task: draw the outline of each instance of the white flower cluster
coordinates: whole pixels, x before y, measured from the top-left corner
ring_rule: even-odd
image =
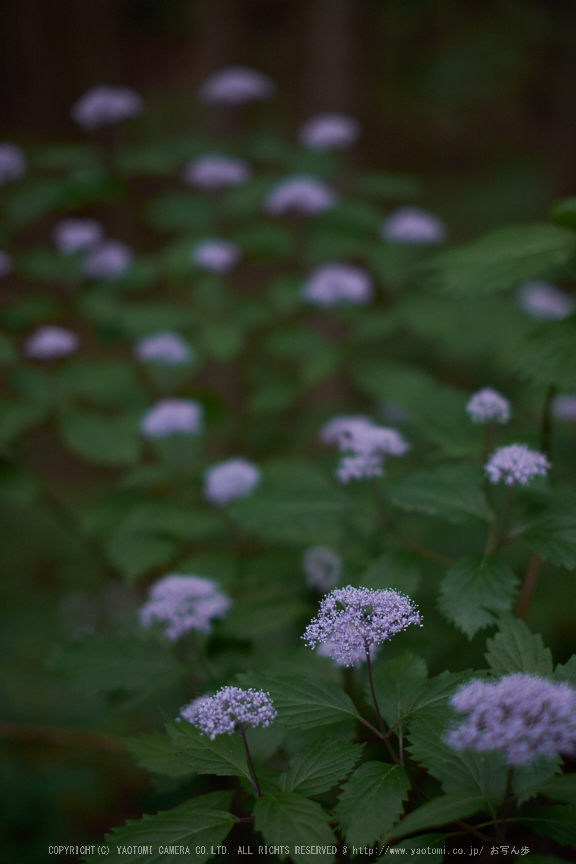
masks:
[[[305,175],[295,175],[282,181],[272,188],[266,197],[263,205],[265,212],[272,216],[282,216],[287,214],[302,215],[315,215],[328,210],[335,206],[338,199],[336,192],[323,182],[314,177]]]
[[[488,387],[480,390],[475,393],[467,404],[466,409],[472,421],[476,423],[480,423],[484,424],[492,422],[496,422],[504,424],[509,422],[511,415],[511,406],[509,401],[497,391]]]
[[[239,246],[232,241],[216,238],[212,238],[201,241],[193,248],[191,254],[191,261],[202,269],[218,273],[226,273],[236,265],[240,260],[242,256],[242,252]]]
[[[71,112],[73,118],[84,130],[91,131],[106,125],[112,125],[122,120],[136,116],[142,112],[144,105],[143,101],[139,94],[131,88],[105,85],[96,85],[88,90],[73,106]]]
[[[158,401],[144,416],[141,422],[141,431],[144,437],[152,439],[170,437],[176,435],[195,435],[201,433],[203,426],[203,407],[194,400],[179,398],[167,398]]]
[[[93,219],[65,218],[56,224],[52,232],[52,239],[59,252],[66,255],[93,249],[99,245],[104,235],[104,229],[98,221]]]
[[[337,585],[342,569],[342,560],[334,551],[326,547],[318,546],[305,549],[302,565],[306,578],[307,587],[323,592],[329,591]]]
[[[309,149],[321,150],[326,149],[345,149],[354,144],[361,134],[361,125],[354,117],[337,113],[323,113],[312,117],[299,127],[298,136],[300,144]]]
[[[12,272],[13,268],[13,262],[12,258],[9,254],[4,251],[0,251],[0,278],[8,275]]]
[[[212,467],[206,472],[204,486],[204,495],[207,500],[218,506],[223,506],[239,498],[248,497],[261,481],[261,473],[259,468],[252,463],[242,458],[233,458]]]
[[[240,185],[248,181],[252,176],[253,172],[251,166],[242,159],[215,154],[209,154],[193,160],[186,165],[182,174],[184,182],[191,186],[199,188],[205,191],[216,192],[228,187]]]
[[[522,444],[512,444],[498,449],[491,455],[485,467],[486,472],[491,483],[495,484],[502,481],[508,486],[513,486],[517,484],[526,485],[536,476],[546,476],[551,466],[545,454],[531,449]]]
[[[201,86],[199,93],[201,100],[207,103],[218,103],[232,105],[242,105],[250,102],[265,100],[273,96],[275,92],[275,85],[270,78],[258,70],[238,65],[226,67],[208,77]]]
[[[336,417],[320,430],[320,440],[327,444],[336,444],[342,452],[352,454],[343,456],[336,473],[341,482],[346,483],[353,479],[360,479],[376,477],[383,475],[383,463],[385,455],[399,457],[405,455],[411,447],[397,430],[379,426],[368,418],[360,416]]]
[[[195,631],[205,634],[211,633],[213,618],[221,619],[226,616],[232,605],[231,599],[220,591],[217,584],[213,580],[193,575],[169,574],[152,585],[147,602],[139,609],[139,619],[142,627],[149,627],[158,622],[163,623],[166,637],[172,641],[176,641],[189,631]]]
[[[200,729],[213,740],[220,734],[231,734],[241,727],[267,727],[276,719],[277,713],[273,706],[269,693],[251,688],[247,690],[230,686],[224,687],[212,696],[200,696],[181,709],[180,716]]]
[[[75,352],[79,345],[79,338],[75,333],[67,329],[53,325],[46,325],[38,328],[29,336],[24,345],[24,354],[31,358],[45,360],[58,359],[69,355]]]
[[[0,187],[9,181],[18,179],[25,174],[27,165],[24,151],[17,145],[10,142],[0,142]]]
[[[180,334],[170,331],[162,331],[150,335],[138,341],[135,346],[134,351],[136,359],[143,363],[153,363],[171,366],[181,365],[187,363],[193,359],[193,352],[187,341]]]
[[[539,321],[545,321],[562,320],[573,314],[576,308],[576,304],[573,297],[552,283],[540,281],[529,281],[521,284],[518,288],[516,294],[519,305],[532,318]]]
[[[389,242],[411,245],[435,245],[443,242],[446,237],[446,226],[441,218],[420,208],[409,206],[404,206],[396,210],[386,219],[382,225],[381,231],[383,238]]]
[[[331,262],[316,268],[305,283],[303,289],[303,295],[304,299],[321,307],[328,308],[341,304],[350,304],[365,305],[371,301],[374,293],[372,276],[364,269],[350,264]]]

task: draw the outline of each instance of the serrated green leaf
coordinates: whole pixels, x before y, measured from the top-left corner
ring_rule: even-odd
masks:
[[[296,791],[304,796],[313,796],[327,791],[346,777],[360,757],[364,745],[351,744],[324,738],[313,742],[290,760],[288,767],[280,777],[279,784],[281,790],[288,792]]]
[[[392,726],[409,714],[412,706],[425,687],[427,673],[426,665],[422,659],[410,653],[406,653],[400,657],[375,665],[373,676],[375,690],[380,710],[388,725]],[[371,700],[371,696],[367,689],[366,697]]]
[[[554,672],[554,676],[555,680],[566,682],[576,689],[576,654],[573,654],[567,662],[566,664],[558,664]]]
[[[483,794],[467,790],[456,792],[451,792],[424,804],[403,819],[391,833],[395,837],[402,837],[428,828],[451,824],[455,820],[470,816],[479,811],[490,813],[493,809],[493,802]]]
[[[170,737],[165,734],[153,734],[127,738],[123,739],[126,746],[138,765],[153,773],[174,777],[181,777],[190,776],[194,773],[190,766],[183,760],[181,755],[176,749]]]
[[[517,576],[505,563],[497,559],[478,556],[470,556],[460,560],[448,570],[441,583],[438,605],[441,612],[471,639],[477,631],[494,622],[489,610],[498,611],[510,611],[519,581]]]
[[[576,497],[572,492],[565,491],[554,494],[554,499],[550,504],[532,523],[529,529],[523,534],[523,538],[530,549],[544,559],[550,561],[557,566],[563,566],[570,570],[576,568]]]
[[[140,451],[139,425],[140,413],[128,412],[111,417],[92,412],[76,410],[65,412],[60,419],[60,430],[65,443],[74,452],[92,463],[116,466],[132,464],[138,460]]]
[[[269,692],[278,714],[278,719],[285,727],[306,729],[339,722],[347,718],[359,718],[359,713],[351,700],[343,690],[331,681],[315,678],[275,677],[250,673],[238,675],[240,682],[249,686],[258,687]]]
[[[532,828],[536,833],[553,839],[560,844],[576,844],[576,806],[568,805],[557,805],[559,806],[542,807],[535,810],[529,814],[518,818],[519,822]]]
[[[411,743],[408,748],[414,760],[426,767],[430,773],[440,781],[445,792],[449,793],[461,791],[493,796],[497,799],[503,798],[508,770],[500,753],[479,753],[471,750],[455,751],[444,742],[445,735],[454,721],[454,712],[447,708],[423,712],[410,718],[408,736]]]
[[[544,223],[522,226],[511,226],[499,229],[464,246],[435,256],[426,262],[426,269],[430,270],[435,284],[440,290],[455,294],[488,294],[512,288],[524,280],[549,276],[567,264],[576,251],[576,239],[571,231],[549,224]]]
[[[174,864],[182,861],[184,848],[185,860],[191,864],[202,864],[212,856],[211,847],[220,845],[236,821],[236,816],[215,807],[212,803],[212,796],[208,795],[197,798],[171,810],[160,812],[155,815],[146,815],[139,821],[127,821],[126,825],[116,829],[106,838],[109,851],[105,859],[113,864]],[[85,863],[103,859],[99,852],[84,858]],[[145,846],[149,851],[142,851]]]
[[[465,521],[471,519],[489,522],[493,520],[493,514],[486,501],[482,485],[481,473],[461,466],[450,465],[426,470],[412,475],[390,487],[389,493],[396,507],[409,511],[421,512],[446,519],[453,522]]]
[[[423,861],[427,864],[441,864],[445,859],[445,843],[448,835],[434,833],[421,835],[399,843],[379,857],[378,861],[384,864],[393,864],[401,854],[402,864],[418,864]],[[400,852],[401,849],[406,851],[404,853]]]
[[[298,864],[331,864],[335,859],[332,851],[336,843],[334,835],[328,823],[329,819],[328,814],[319,804],[294,792],[265,793],[257,802],[254,808],[255,828],[260,831],[267,845],[287,847],[289,851],[286,855],[282,851],[278,857],[283,861],[289,853],[291,857]],[[324,847],[326,851],[307,853],[306,846]]]
[[[552,658],[550,649],[545,648],[540,634],[533,634],[522,620],[508,616],[500,618],[497,622],[499,632],[491,639],[487,640],[487,651],[485,656],[491,669],[498,675],[502,675],[519,672],[544,676],[551,676],[553,671]]]
[[[335,815],[348,843],[355,846],[368,846],[391,830],[403,811],[403,802],[407,799],[410,786],[410,780],[404,769],[398,766],[380,762],[366,762],[358,768],[344,786],[335,810]]]
[[[514,772],[513,777],[512,789],[517,798],[517,805],[520,806],[531,798],[539,794],[538,790],[540,785],[544,784],[553,778],[555,774],[561,773],[561,769],[562,762],[561,758],[558,754],[556,757],[550,760],[540,759],[526,766],[517,767]],[[574,801],[568,803],[576,803],[576,797]],[[561,798],[558,800],[565,800]]]
[[[530,787],[532,794],[536,794],[543,795],[551,799],[564,802],[572,805],[576,805],[576,774],[558,774],[555,776],[549,777],[541,782],[537,782]],[[552,763],[552,770],[557,770],[556,764]]]
[[[251,780],[244,747],[239,735],[233,733],[229,735],[219,735],[213,741],[196,727],[185,720],[179,722],[171,721],[166,724],[166,729],[176,749],[192,770],[199,774],[212,774],[228,776],[243,776]]]
[[[141,691],[152,692],[168,686],[180,677],[184,670],[177,662],[168,647],[152,640],[126,637],[95,636],[84,640],[66,645],[57,652],[50,664],[53,672],[87,694],[123,690],[130,692]]]
[[[412,596],[418,589],[421,579],[421,562],[414,554],[407,552],[386,552],[373,561],[356,581],[359,586],[375,589],[386,589],[390,588]]]

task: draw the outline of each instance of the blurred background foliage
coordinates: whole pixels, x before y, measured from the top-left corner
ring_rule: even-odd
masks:
[[[238,504],[231,520],[246,536],[175,486],[175,504],[150,505],[156,463],[172,454],[142,455],[136,425],[154,389],[130,360],[131,340],[170,327],[188,333],[199,354],[199,368],[188,391],[205,405],[209,428],[202,465],[241,452],[263,459],[308,457],[319,426],[329,415],[402,404],[413,413],[412,444],[453,454],[471,454],[480,439],[465,425],[465,393],[491,382],[516,399],[519,429],[532,444],[549,376],[539,366],[517,352],[530,327],[507,295],[454,299],[403,288],[414,284],[418,256],[404,250],[383,254],[365,239],[396,202],[413,201],[443,216],[455,244],[504,225],[545,221],[551,203],[574,192],[576,180],[576,7],[561,0],[137,0],[4,0],[0,44],[2,138],[20,143],[30,159],[29,176],[3,193],[1,239],[17,260],[17,276],[3,283],[3,461],[0,493],[2,604],[0,688],[3,810],[0,829],[4,860],[35,864],[48,860],[47,845],[97,842],[113,824],[180,802],[197,780],[157,775],[151,784],[114,737],[160,729],[158,706],[173,714],[188,695],[177,660],[159,650],[132,659],[123,628],[142,595],[136,590],[177,560],[181,572],[200,572],[231,586],[239,548],[243,555],[244,605],[223,627],[213,651],[223,677],[231,660],[248,668],[259,651],[274,657],[287,637],[283,622],[304,622],[314,610],[314,597],[294,598],[290,587],[303,544],[338,542],[338,521],[347,504],[306,468],[270,468],[270,497],[294,487],[294,495],[328,503],[324,523],[292,525],[276,510],[267,520],[247,502]],[[56,215],[93,215],[139,252],[137,266],[112,289],[96,284],[78,295],[79,261],[57,258],[46,240]],[[291,262],[300,241],[293,231],[258,215],[262,193],[283,173],[297,170],[340,179],[349,196],[345,206],[315,221],[298,270]],[[329,323],[314,311],[298,317],[301,270],[329,258],[350,255],[372,268],[387,294],[376,311],[346,310]],[[118,171],[110,172],[70,118],[70,106],[88,87],[101,82],[131,85],[145,96],[146,113],[117,132]],[[197,102],[197,87],[207,74],[232,62],[259,67],[277,81],[278,97],[250,110],[247,131]],[[259,179],[219,201],[183,192],[177,175],[185,161],[215,146],[233,149],[260,165]],[[413,637],[434,672],[482,663],[483,635],[466,642],[435,610],[439,565],[427,563],[418,599],[427,611],[426,639]],[[547,565],[528,619],[562,663],[572,651],[576,587],[565,571]],[[299,151],[291,142],[300,123],[315,111],[341,110],[360,118],[365,132],[345,167],[329,155]],[[256,262],[241,265],[236,293],[213,275],[195,276],[193,304],[187,255],[191,242],[223,225]],[[80,331],[88,355],[50,371],[15,361],[19,338],[35,324],[56,321]],[[82,647],[82,633],[107,634],[114,655],[127,651],[120,680],[100,686],[89,655],[59,654],[62,639]],[[359,517],[356,542],[346,549],[349,578],[364,572],[379,550]],[[445,548],[452,557],[467,554],[480,532],[473,520],[443,527]],[[573,486],[574,427],[562,424],[555,434],[555,452]],[[438,522],[424,515],[421,539],[434,545]],[[403,581],[422,578],[412,559],[401,568]],[[331,470],[333,458],[313,446],[313,461]],[[253,586],[264,608],[255,611],[248,597]],[[362,491],[350,490],[360,510],[367,507]],[[382,370],[381,339],[386,338],[388,365]],[[265,618],[272,626],[250,643]],[[344,354],[333,345],[346,332]],[[271,285],[265,298],[252,286]],[[276,581],[263,590],[271,569]],[[574,270],[554,274],[568,281]]]

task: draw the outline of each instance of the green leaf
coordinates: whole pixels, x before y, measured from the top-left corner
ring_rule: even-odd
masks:
[[[421,564],[416,555],[408,552],[386,552],[373,561],[356,581],[359,586],[375,589],[386,589],[390,588],[412,596],[418,589],[421,579]]]
[[[523,538],[531,550],[545,560],[551,561],[555,566],[563,566],[570,570],[576,568],[576,496],[567,490],[554,495],[554,500],[532,523],[529,529],[523,534]]]
[[[556,774],[560,774],[562,762],[560,755],[556,755],[556,757],[550,760],[540,759],[528,765],[516,768],[514,772],[512,788],[514,793],[517,797],[517,805],[520,806],[525,802],[539,794],[539,787],[552,779]],[[576,803],[576,797],[575,800],[568,803]],[[561,798],[558,800],[565,800]]]
[[[576,239],[572,232],[550,224],[543,223],[523,226],[510,226],[499,229],[462,247],[437,255],[426,262],[426,268],[432,271],[434,282],[441,290],[455,294],[488,294],[512,288],[521,281],[549,276],[567,264],[576,252]]]
[[[471,639],[477,631],[493,623],[493,617],[488,610],[499,611],[510,611],[519,581],[512,570],[503,562],[493,558],[484,559],[480,556],[470,556],[462,559],[449,569],[442,581],[438,605],[441,612]]]
[[[140,413],[127,412],[110,417],[92,412],[76,410],[65,412],[60,418],[60,428],[63,439],[71,450],[88,461],[98,464],[116,466],[132,464],[138,460],[140,451],[139,427]]]
[[[194,773],[190,766],[185,762],[167,734],[153,734],[127,738],[123,739],[126,746],[138,765],[153,773],[174,777],[189,777]]]
[[[391,833],[395,837],[402,837],[428,828],[451,824],[455,820],[470,816],[479,811],[491,813],[494,803],[486,796],[477,792],[466,790],[451,792],[424,804],[403,819]]]
[[[569,197],[554,204],[550,210],[550,216],[556,224],[574,230],[576,229],[576,197]]]
[[[233,733],[229,735],[219,735],[213,741],[196,727],[185,720],[179,722],[169,721],[166,725],[166,729],[175,747],[189,767],[198,774],[212,774],[228,776],[243,776],[251,780],[244,747],[239,735]]]
[[[130,692],[140,691],[153,692],[171,685],[183,673],[183,669],[177,662],[167,646],[152,640],[124,637],[95,636],[84,640],[66,645],[57,652],[50,663],[53,672],[87,694],[124,690]]]
[[[313,466],[287,462],[282,465],[272,466],[265,471],[264,481],[251,497],[235,502],[227,509],[232,518],[239,522],[243,529],[266,541],[301,545],[305,544],[334,543],[340,534],[342,520],[349,507],[348,497]]]
[[[105,859],[113,864],[177,864],[184,859],[191,864],[201,864],[212,857],[212,847],[220,845],[226,837],[236,820],[235,816],[212,805],[212,796],[206,795],[185,803],[169,811],[160,812],[155,815],[146,815],[139,821],[127,821],[126,825],[115,829],[106,838],[109,851]],[[99,852],[82,859],[87,862],[102,861],[102,856]],[[137,851],[146,847],[151,851]]]
[[[360,757],[364,745],[350,744],[325,738],[314,741],[290,760],[288,767],[280,777],[279,784],[281,790],[288,792],[296,791],[304,796],[313,796],[326,792],[346,777]]]
[[[533,634],[522,620],[508,616],[500,618],[497,622],[499,631],[493,638],[487,640],[487,651],[485,655],[489,665],[495,674],[500,675],[519,672],[544,676],[551,676],[553,671],[552,658],[550,649],[545,648],[540,634]]]
[[[352,182],[352,191],[360,195],[386,199],[393,201],[398,200],[402,201],[416,198],[422,193],[422,184],[420,179],[414,176],[397,173],[378,172],[356,173]]]
[[[381,762],[366,762],[358,768],[344,786],[335,810],[335,815],[348,843],[355,846],[368,846],[388,832],[398,820],[403,810],[403,802],[407,799],[411,781],[402,767]]]
[[[576,653],[564,664],[558,664],[554,672],[554,679],[560,681],[565,681],[573,687],[576,688]]]
[[[445,843],[448,835],[434,833],[432,834],[425,834],[400,842],[380,856],[378,860],[384,864],[393,864],[401,855],[402,864],[418,864],[423,861],[427,864],[441,864],[445,859]],[[405,850],[405,854],[395,850]]]
[[[480,472],[461,466],[448,465],[430,469],[414,474],[391,486],[389,492],[393,502],[396,506],[408,511],[421,512],[446,519],[452,522],[459,522],[471,519],[489,522],[493,520],[493,514],[486,501],[482,485],[482,478]]]
[[[163,231],[181,231],[194,232],[199,238],[213,229],[214,219],[214,207],[212,201],[205,196],[176,192],[161,195],[150,200],[145,209],[145,219],[153,227]],[[192,241],[189,248],[192,249]]]
[[[412,707],[425,687],[427,672],[426,665],[422,659],[411,653],[406,653],[399,657],[375,665],[373,676],[376,695],[381,712],[388,725],[392,726],[409,714]],[[367,689],[366,698],[371,700],[371,696]]]
[[[286,847],[286,854],[282,850],[278,856],[282,861],[289,855],[298,864],[331,864],[335,860],[333,852],[336,842],[334,835],[328,823],[329,819],[327,812],[317,803],[301,796],[294,792],[265,793],[257,802],[254,808],[255,827],[262,835],[267,845]],[[321,847],[320,850],[307,853],[306,846]],[[299,847],[303,851],[296,851]]]
[[[519,817],[518,821],[528,826],[541,835],[551,838],[561,844],[576,844],[576,806],[568,805],[558,805],[556,806],[542,807],[533,811],[528,815]]]
[[[533,794],[540,794],[552,799],[564,802],[572,805],[576,805],[576,774],[560,774],[548,778],[542,782],[535,784],[530,788]],[[553,770],[556,766],[552,762]]]
[[[454,712],[447,708],[443,710],[438,709],[422,712],[410,719],[408,735],[411,742],[409,749],[413,759],[428,769],[429,773],[440,781],[445,792],[449,793],[462,791],[502,798],[506,786],[507,770],[500,753],[479,753],[471,750],[455,751],[444,740],[446,733],[454,721]]]
[[[168,565],[175,556],[178,546],[172,539],[156,534],[127,529],[122,529],[117,531],[106,541],[105,546],[106,555],[111,563],[122,575],[125,579],[131,582],[136,580],[147,572],[163,565]]]
[[[348,718],[359,718],[359,713],[351,700],[343,690],[331,681],[315,678],[270,677],[272,676],[249,673],[238,675],[239,680],[248,686],[258,687],[269,692],[278,714],[278,719],[285,727],[306,729],[336,723]]]
[[[146,405],[146,392],[139,382],[132,364],[123,361],[99,359],[95,360],[82,359],[71,361],[59,371],[57,382],[58,389],[62,395],[72,399],[87,400],[95,404],[104,406],[113,405],[125,406],[134,405],[143,410]]]
[[[511,365],[520,377],[533,383],[548,386],[552,384],[562,390],[571,390],[576,382],[576,318],[572,315],[565,320],[548,322],[532,330],[517,346],[511,358]]]

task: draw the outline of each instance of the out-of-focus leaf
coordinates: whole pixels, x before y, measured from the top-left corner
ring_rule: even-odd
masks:
[[[175,193],[166,194],[152,199],[148,204],[145,210],[145,217],[148,223],[154,228],[165,231],[187,231],[200,238],[204,234],[212,232],[215,214],[213,202],[207,197],[185,192]],[[194,243],[190,243],[191,249]]]
[[[361,586],[377,590],[390,588],[412,596],[418,589],[421,579],[421,567],[420,560],[410,552],[386,552],[373,561],[356,580],[359,588]]]
[[[360,195],[394,201],[401,201],[413,199],[419,197],[423,190],[421,180],[413,175],[381,172],[357,173],[352,182],[352,190]]]
[[[489,610],[498,612],[510,610],[515,596],[519,580],[515,573],[503,562],[497,559],[489,558],[484,559],[480,556],[469,556],[459,561],[449,569],[441,583],[439,602],[439,610],[471,639],[478,630],[492,623],[494,619]]]
[[[557,805],[559,806],[541,807],[536,809],[525,815],[518,818],[519,822],[530,827],[537,833],[546,837],[550,837],[558,843],[576,845],[576,806],[570,805]]]
[[[555,494],[552,502],[534,521],[528,530],[523,534],[523,538],[531,550],[545,560],[551,561],[555,566],[563,566],[570,570],[576,568],[576,496],[567,490]]]
[[[400,842],[380,856],[378,861],[384,864],[393,864],[401,854],[403,864],[419,864],[422,860],[429,864],[441,864],[445,859],[445,844],[447,835],[434,833],[420,835]]]
[[[547,386],[553,384],[564,390],[570,390],[576,384],[576,316],[572,315],[565,320],[548,322],[532,331],[520,344],[510,359],[516,372],[523,378],[535,383]]]
[[[127,465],[135,463],[139,459],[140,446],[139,429],[140,413],[128,412],[112,417],[102,415],[92,412],[75,410],[63,413],[60,419],[61,434],[66,444],[74,452],[90,462],[108,465]]]
[[[144,409],[146,402],[146,394],[136,375],[134,367],[125,361],[101,359],[97,360],[80,359],[69,362],[58,374],[58,388],[61,394],[77,399],[86,400],[97,405],[121,405],[125,407],[135,405]]]
[[[487,294],[512,288],[521,281],[549,276],[567,264],[576,253],[576,238],[572,232],[550,224],[543,223],[523,226],[513,226],[502,228],[465,246],[437,255],[426,262],[426,268],[431,271],[434,284],[444,291],[456,294]]]
[[[169,736],[165,734],[154,734],[152,735],[144,735],[123,739],[126,746],[138,765],[153,773],[174,777],[189,777],[194,773],[190,766],[184,762],[181,755],[175,747]]]
[[[470,467],[447,465],[414,474],[392,485],[387,492],[396,506],[408,511],[420,512],[458,522],[472,519],[488,522],[493,520],[493,514],[486,501],[482,486],[482,477],[480,472]]]

